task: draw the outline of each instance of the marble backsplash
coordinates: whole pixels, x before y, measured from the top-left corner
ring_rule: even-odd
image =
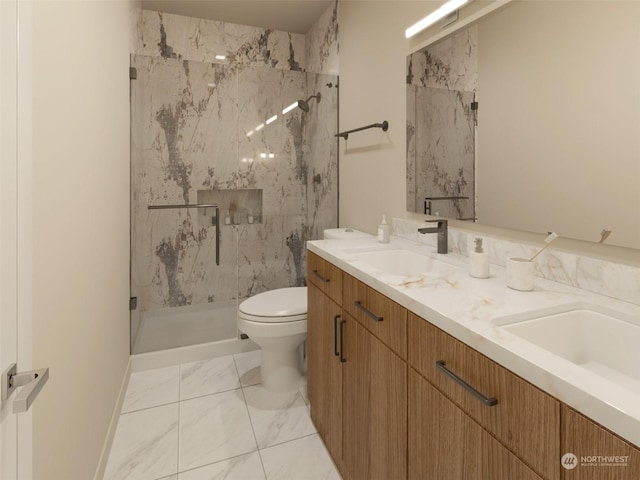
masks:
[[[632,266],[557,250],[550,247],[540,254],[535,261],[536,275],[540,277],[617,299],[640,305],[640,268]],[[485,234],[471,233],[450,227],[448,239],[450,252],[468,256],[475,237],[482,237],[485,249],[489,254],[490,263],[504,267],[508,257],[531,258],[543,245],[524,244]],[[418,234],[417,229],[425,226],[424,222],[406,219],[393,218],[393,234],[411,240],[435,247],[437,242],[436,236]]]
[[[246,297],[273,288],[304,285],[305,277],[305,241],[321,238],[323,230],[337,225],[337,143],[333,136],[337,129],[337,75],[320,74],[337,66],[337,23],[333,4],[306,36],[142,10],[138,55],[132,55],[132,64],[137,70],[137,80],[132,82],[132,296],[138,297],[138,309],[144,311],[177,306],[227,301]],[[254,224],[224,225],[225,211],[220,211],[220,265],[216,265],[216,236],[213,209],[184,209],[148,210],[148,205],[197,204],[207,189],[225,195],[230,191],[260,191],[260,211]],[[322,100],[310,102],[310,111],[306,113],[297,108],[283,115],[284,107],[320,92]],[[317,73],[308,73],[307,45],[314,45],[310,62]],[[226,59],[215,59],[223,53]]]

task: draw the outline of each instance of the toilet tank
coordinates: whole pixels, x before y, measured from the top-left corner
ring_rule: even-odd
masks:
[[[364,232],[349,228],[334,228],[330,229],[325,229],[323,233],[323,239],[347,239],[364,238],[371,237],[371,235]]]

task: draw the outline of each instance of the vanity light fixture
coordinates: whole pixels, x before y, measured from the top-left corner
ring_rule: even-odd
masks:
[[[297,101],[283,109],[282,112],[283,115],[286,114],[294,109],[298,106],[298,102]]]
[[[273,116],[266,120],[266,125],[268,125],[276,120],[278,117],[277,115],[273,115]]]
[[[440,7],[413,25],[406,29],[405,36],[408,39],[440,20],[461,7],[470,0],[449,0]]]

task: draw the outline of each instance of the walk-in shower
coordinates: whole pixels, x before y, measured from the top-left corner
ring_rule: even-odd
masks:
[[[131,56],[137,79],[131,81],[132,157],[131,182],[131,296],[135,299],[131,313],[131,353],[141,353],[237,338],[236,315],[238,302],[250,296],[271,289],[305,284],[305,240],[321,238],[323,229],[337,226],[337,141],[337,90],[326,85],[337,82],[337,76],[306,72],[293,60],[288,63],[230,55],[224,60],[201,61],[203,53],[177,55],[167,46]],[[147,24],[164,20],[145,12]],[[298,107],[284,112],[286,106],[299,100]],[[259,46],[261,36],[246,40]],[[311,100],[317,100],[313,108],[308,108]]]

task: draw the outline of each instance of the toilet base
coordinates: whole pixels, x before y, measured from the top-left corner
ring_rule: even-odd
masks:
[[[283,392],[295,390],[299,387],[303,374],[302,352],[300,347],[290,351],[270,351],[262,350],[262,360],[260,368],[262,383],[266,390],[276,392]]]

